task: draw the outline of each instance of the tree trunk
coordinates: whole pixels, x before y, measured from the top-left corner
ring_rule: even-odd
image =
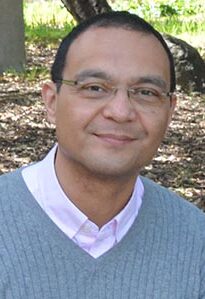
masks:
[[[24,33],[23,8],[23,0],[0,0],[0,13],[1,11],[0,24],[0,73],[10,68],[18,71],[22,70],[25,63]]]
[[[61,0],[67,9],[72,15],[78,23],[87,19],[92,16],[94,16],[100,13],[107,12],[112,10],[106,0]]]
[[[164,36],[173,55],[175,62],[176,73],[177,85],[179,85],[183,91],[189,92],[193,91],[197,91],[205,93],[205,64],[202,58],[196,50],[188,44],[173,37],[165,35],[167,36]],[[106,0],[61,0],[64,4],[67,9],[78,22],[85,20],[90,17],[98,14],[104,12],[111,11],[112,9],[109,5]],[[138,0],[139,6],[142,0]]]

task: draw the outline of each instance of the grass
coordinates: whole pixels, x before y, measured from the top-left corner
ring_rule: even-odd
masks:
[[[199,22],[197,17],[193,18],[194,17],[189,17],[179,16],[181,17],[175,16],[173,16],[169,18],[165,17],[161,17],[160,19],[148,20],[161,32],[168,33],[175,36],[179,36],[180,35],[188,32],[191,35],[199,34],[203,32],[205,32],[205,21],[203,22]]]
[[[140,0],[136,1],[132,0],[108,0],[108,2],[114,10],[126,10],[139,15],[149,22],[158,30],[163,33],[167,33],[180,38],[197,47],[201,55],[205,58],[205,38],[204,34],[205,30],[205,5],[203,8],[200,0],[170,0],[168,6],[164,0]],[[76,23],[71,15],[63,5],[61,0],[33,1],[24,0],[24,8],[25,34],[27,47],[32,47],[32,45],[40,44],[48,48],[57,46],[59,42],[73,27]],[[9,69],[6,73],[7,77],[12,76],[13,80],[15,77],[19,80],[33,81],[37,77],[39,78],[48,76],[48,70],[42,66],[30,66],[25,66],[25,70],[21,73],[17,73]],[[168,16],[164,15],[166,11]]]
[[[202,56],[205,57],[205,38],[204,34],[205,30],[205,6],[202,5],[203,0],[170,0],[168,6],[164,0],[108,0],[108,2],[114,10],[126,10],[139,15],[149,22],[153,24],[153,26],[161,32],[167,33],[180,38],[186,41],[197,48]],[[48,48],[56,48],[60,41],[73,27],[76,23],[71,15],[63,5],[61,0],[35,1],[24,0],[24,10],[25,30],[26,44],[27,50],[38,45]],[[48,77],[49,71],[43,66],[37,66],[33,65],[26,65],[24,71],[20,73],[18,73],[13,70],[8,70],[5,74],[8,79],[10,75],[13,80],[25,80],[29,82],[35,81],[36,78],[42,79]],[[164,15],[166,11],[169,15],[168,16]],[[163,17],[159,15],[163,13]]]
[[[42,44],[55,44],[59,42],[62,38],[64,36],[72,29],[73,25],[69,23],[65,23],[64,27],[61,28],[52,26],[49,24],[39,23],[35,25],[31,25],[25,24],[25,31],[26,41],[30,43],[34,43],[38,42]]]
[[[170,5],[164,4],[168,2],[160,0],[151,1],[151,0],[138,1],[130,0],[116,0],[114,1],[109,1],[109,3],[114,10],[128,10],[134,13],[136,13],[150,22],[161,32],[167,33],[179,37],[183,36],[184,34],[188,32],[190,36],[201,36],[205,31],[205,7],[203,7],[200,0],[191,1],[187,0],[170,0]],[[56,43],[71,30],[75,23],[72,17],[65,8],[60,0],[50,0],[48,1],[36,1],[30,2],[24,1],[24,10],[25,26],[26,40],[29,42],[35,42]]]
[[[51,1],[47,1],[35,2],[36,1],[30,2],[24,1],[24,11],[25,31],[26,41],[33,43],[37,42],[46,43],[44,44],[51,43],[56,43],[72,29],[75,24],[75,22],[64,6],[63,6],[61,1],[53,1],[49,0]]]

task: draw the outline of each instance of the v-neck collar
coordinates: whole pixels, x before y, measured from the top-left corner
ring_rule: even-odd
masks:
[[[18,194],[12,186],[7,187],[10,192],[11,200],[13,198],[21,203],[22,207],[26,212],[31,214],[35,222],[32,224],[31,229],[35,229],[39,230],[39,234],[41,234],[42,229],[45,229],[49,238],[51,238],[50,244],[51,243],[61,251],[68,250],[68,254],[72,262],[76,264],[80,268],[84,267],[85,270],[90,271],[94,271],[103,264],[109,264],[114,257],[123,255],[125,250],[129,250],[129,246],[137,246],[139,250],[143,250],[143,239],[147,230],[149,229],[150,225],[153,226],[152,218],[156,219],[156,215],[157,211],[156,204],[152,198],[152,189],[147,192],[146,183],[147,185],[147,180],[141,177],[145,188],[144,197],[143,195],[142,205],[137,218],[130,229],[121,241],[108,251],[99,257],[95,258],[91,256],[82,249],[66,236],[54,223],[38,204],[28,189],[22,177],[21,172],[22,169],[19,169],[10,174],[14,178],[8,181],[9,184],[15,184],[18,189]],[[128,244],[130,240],[135,242]],[[154,192],[157,189],[153,188]]]

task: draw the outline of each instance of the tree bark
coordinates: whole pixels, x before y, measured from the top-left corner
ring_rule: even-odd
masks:
[[[106,0],[61,0],[67,9],[72,15],[78,23],[87,19],[92,16],[94,16],[101,13],[111,11],[112,9],[109,5]]]
[[[0,24],[0,73],[1,73],[10,68],[18,71],[22,70],[25,63],[25,58],[24,35],[24,31],[23,8],[23,0],[0,0],[0,13],[1,11]]]
[[[183,91],[189,92],[193,91],[197,91],[205,93],[205,63],[202,58],[197,51],[188,44],[173,37],[169,36],[164,36],[173,55],[175,62],[177,84],[180,86]],[[92,16],[99,14],[99,13],[111,11],[112,9],[109,5],[106,0],[61,0],[64,4],[68,11],[69,11],[78,23],[85,20]],[[138,0],[139,6],[142,0]]]

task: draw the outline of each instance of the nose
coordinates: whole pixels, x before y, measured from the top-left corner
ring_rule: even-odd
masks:
[[[135,120],[136,116],[136,110],[133,105],[128,95],[128,94],[127,90],[122,89],[118,89],[113,95],[114,96],[110,99],[109,99],[105,106],[103,108],[103,115],[105,118],[112,119],[117,122],[121,123],[125,122],[129,122]]]

